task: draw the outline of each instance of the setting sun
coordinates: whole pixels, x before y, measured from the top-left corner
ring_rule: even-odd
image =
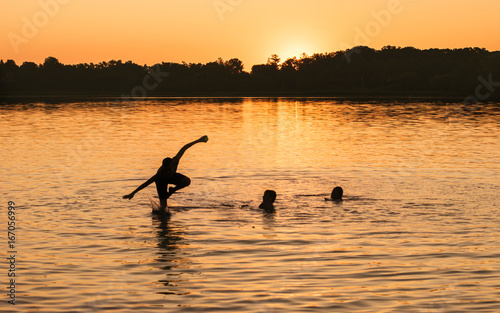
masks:
[[[302,43],[289,43],[291,44],[286,45],[288,44],[283,45],[283,46],[282,50],[277,52],[281,59],[281,61],[284,61],[290,58],[292,58],[296,57],[298,60],[303,54],[310,55],[316,52],[310,45]]]

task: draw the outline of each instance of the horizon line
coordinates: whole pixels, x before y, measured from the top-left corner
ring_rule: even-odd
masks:
[[[421,51],[434,50],[464,50],[469,49],[474,50],[478,49],[486,52],[493,53],[500,52],[500,50],[488,50],[487,48],[475,46],[476,47],[471,46],[458,48],[417,48],[413,46],[396,46],[388,45],[384,46],[379,49],[373,48],[369,46],[359,45],[347,49],[328,52],[316,52],[310,55],[304,52],[298,56],[289,57],[285,59],[280,59],[280,64],[287,60],[291,60],[295,59],[299,60],[317,55],[326,55],[344,52],[362,48],[367,48],[376,51],[381,51],[385,49],[405,49],[410,48]],[[215,60],[204,63],[202,62],[187,62],[183,60],[179,62],[169,61],[165,61],[157,62],[151,65],[145,63],[143,66],[151,67],[160,64],[168,63],[181,64],[207,64],[216,62],[220,60],[226,61],[236,59],[244,62],[237,57],[225,59],[219,57]],[[80,64],[98,64],[107,63],[113,61],[120,61],[124,63],[131,62],[137,65],[141,65],[137,61],[120,59],[110,59],[97,62],[60,63],[64,65],[74,66]],[[14,61],[18,67],[25,63],[33,63],[39,65],[43,65],[43,63],[37,63],[33,61],[24,61],[20,64],[17,64],[16,61],[10,58],[4,59],[0,57],[0,62]],[[44,61],[48,58],[54,58],[60,61],[57,57],[49,55],[50,56],[45,57]],[[267,63],[254,63],[250,68],[256,65],[261,65]],[[278,54],[272,53],[268,60],[275,55],[280,56]]]

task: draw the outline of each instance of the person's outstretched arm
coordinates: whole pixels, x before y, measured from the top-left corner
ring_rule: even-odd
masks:
[[[123,196],[123,199],[129,199],[129,200],[133,198],[136,193],[148,186],[155,181],[156,177],[156,175],[154,175],[148,180],[144,183],[142,184],[131,193],[131,194]]]
[[[205,135],[194,141],[187,144],[182,147],[173,159],[174,160],[177,162],[179,162],[180,158],[182,157],[186,150],[193,146],[194,144],[202,142],[206,142],[208,141],[208,137]]]

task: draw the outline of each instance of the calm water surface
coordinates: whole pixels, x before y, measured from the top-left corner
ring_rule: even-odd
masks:
[[[387,101],[366,102],[323,99],[152,99],[115,105],[112,101],[61,103],[23,103],[0,106],[1,172],[0,190],[4,233],[7,227],[7,201],[15,201],[17,210],[16,251],[16,306],[8,305],[7,262],[1,262],[2,291],[0,312],[428,312],[500,312],[500,222],[498,192],[500,185],[500,104],[485,104],[469,112],[459,102]],[[132,201],[120,199],[154,174],[164,157],[174,155],[182,145],[207,133],[210,142],[193,146],[183,157],[178,171],[192,178],[192,185],[168,200],[174,214],[169,221],[151,217],[148,196],[156,196],[154,184],[136,195]],[[276,214],[266,214],[256,209],[265,189],[277,190]],[[324,201],[336,184],[343,187],[346,200],[342,204]],[[4,234],[2,256],[8,250]]]

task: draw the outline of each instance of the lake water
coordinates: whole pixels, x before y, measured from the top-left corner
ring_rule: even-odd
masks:
[[[42,102],[7,104],[0,106],[2,228],[1,312],[409,312],[500,312],[500,222],[498,192],[500,185],[500,104],[489,103],[470,109],[455,101],[351,101],[339,99],[221,99],[185,98],[177,99],[152,99],[117,104],[110,100],[50,103]],[[207,134],[211,140],[191,147],[182,158],[178,171],[192,178],[192,184],[168,200],[173,214],[169,221],[152,217],[148,196],[156,197],[154,183],[129,201],[121,199],[154,174],[165,156],[173,156],[184,144]],[[7,214],[9,200],[16,203],[16,306],[9,305]],[[256,208],[266,188],[278,192],[275,214],[263,213]],[[343,186],[345,201],[338,203],[325,201],[334,186]]]

